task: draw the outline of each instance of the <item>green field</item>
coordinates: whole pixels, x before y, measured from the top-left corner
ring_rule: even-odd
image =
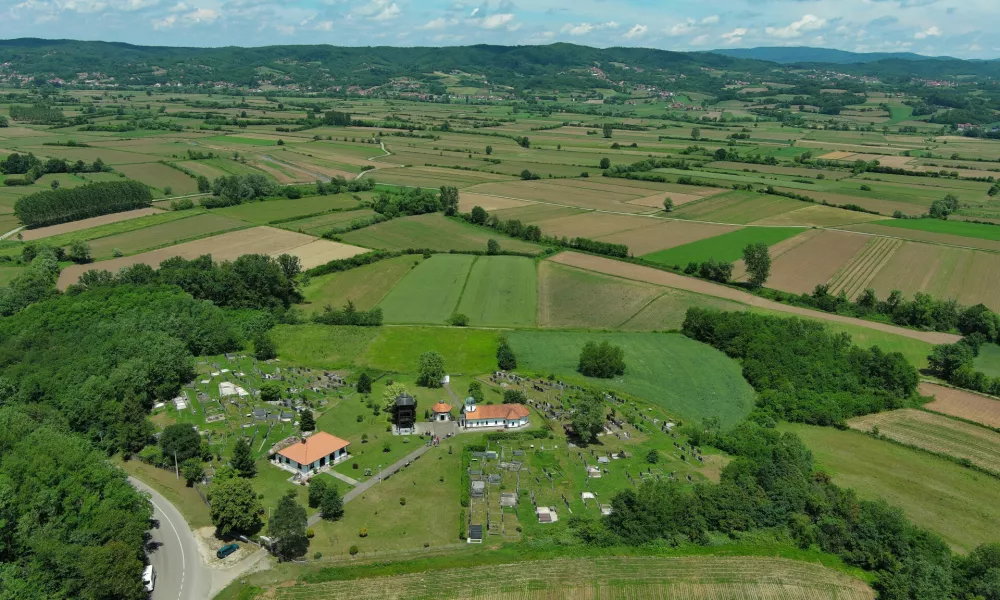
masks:
[[[587,341],[607,341],[623,348],[625,352],[626,372],[624,376],[611,380],[587,379],[589,384],[602,386],[638,396],[661,406],[670,413],[684,419],[702,420],[708,417],[718,417],[724,425],[732,425],[747,415],[752,408],[755,393],[743,378],[739,365],[718,351],[678,334],[640,333],[596,333],[556,331],[546,332],[522,330],[509,334],[510,343],[517,357],[519,369],[544,375],[553,374],[562,379],[585,380],[576,371],[580,350]]]
[[[832,475],[835,483],[854,490],[864,499],[882,499],[903,509],[912,521],[937,533],[954,548],[961,551],[968,551],[980,544],[1000,541],[1000,503],[995,502],[1000,495],[1000,479],[957,465],[950,460],[874,438],[859,432],[796,424],[785,424],[780,428],[797,434],[812,451],[818,468]]]
[[[351,300],[359,310],[368,310],[376,306],[403,277],[422,260],[420,256],[404,255],[346,271],[314,277],[301,289],[306,303],[302,307],[308,312],[322,311],[326,305],[339,309]]]
[[[741,259],[745,245],[762,242],[770,246],[801,233],[805,229],[796,227],[750,227],[645,255],[644,258],[653,262],[670,266],[676,265],[685,266],[691,262],[702,262],[710,259],[731,262]]]
[[[478,258],[473,265],[464,288],[457,312],[467,315],[472,326],[496,326],[529,327],[535,325],[537,308],[537,277],[535,260],[529,258],[506,256],[487,256]]]
[[[987,240],[1000,241],[1000,226],[962,221],[953,221],[938,219],[925,218],[921,219],[892,219],[875,221],[871,224],[890,227],[961,236]]]
[[[357,206],[358,202],[349,194],[340,194],[325,196],[311,196],[295,200],[280,198],[270,199],[260,202],[249,202],[244,204],[216,209],[211,209],[213,213],[258,224],[267,224],[273,221],[293,218],[299,216],[306,216],[338,209],[343,209]]]
[[[980,345],[979,353],[974,362],[975,370],[980,371],[991,377],[1000,377],[1000,346],[991,343]]]
[[[439,255],[423,262],[405,276],[386,296],[380,304],[384,312],[385,322],[390,323],[443,324],[456,310],[471,269],[476,257],[467,255]]]

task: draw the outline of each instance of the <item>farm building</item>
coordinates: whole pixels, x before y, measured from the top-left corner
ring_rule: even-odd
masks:
[[[442,422],[451,420],[451,416],[450,412],[452,409],[451,405],[443,402],[437,402],[431,409],[434,421],[438,421]]]
[[[467,428],[478,428],[485,427],[511,429],[523,427],[529,425],[529,410],[523,404],[507,404],[478,406],[472,397],[466,399],[459,420],[459,426]]]
[[[294,472],[306,473],[318,470],[345,460],[349,455],[347,448],[349,442],[325,432],[319,431],[308,437],[304,437],[285,446],[273,453],[272,459],[278,466]]]

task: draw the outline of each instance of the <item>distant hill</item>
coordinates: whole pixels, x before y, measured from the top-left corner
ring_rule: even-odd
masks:
[[[791,47],[763,47],[740,49],[717,49],[710,52],[736,58],[767,61],[783,64],[806,63],[849,64],[867,63],[890,59],[896,59],[912,61],[945,60],[957,60],[950,57],[932,57],[906,52],[886,52],[858,53],[835,49],[795,46]]]

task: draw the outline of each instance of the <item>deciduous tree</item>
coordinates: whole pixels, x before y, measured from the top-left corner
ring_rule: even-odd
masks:
[[[442,386],[442,380],[445,375],[445,370],[444,359],[439,353],[431,351],[421,354],[419,360],[417,384],[424,387],[434,388],[438,388]]]
[[[241,437],[236,442],[230,462],[233,467],[241,478],[252,478],[256,476],[257,472],[256,465],[254,461],[249,443],[245,439]]]
[[[260,527],[261,522],[260,513],[262,508],[255,489],[249,479],[237,478],[215,483],[214,482],[209,492],[211,520],[220,536],[227,536],[233,533],[252,533]]]
[[[762,287],[770,275],[771,261],[767,244],[761,242],[747,245],[743,250],[743,258],[747,272],[749,276],[748,281],[749,285],[753,288],[758,288]]]
[[[308,549],[309,541],[306,533],[307,525],[307,514],[305,508],[296,502],[297,492],[290,489],[287,494],[282,497],[272,515],[268,527],[269,536],[274,540],[274,549],[279,558],[290,559],[305,555]]]

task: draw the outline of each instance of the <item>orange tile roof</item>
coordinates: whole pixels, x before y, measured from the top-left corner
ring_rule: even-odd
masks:
[[[472,412],[467,412],[465,416],[467,420],[496,419],[516,420],[529,415],[529,410],[524,405],[518,404],[502,404],[500,405],[476,405],[476,410]]]
[[[349,445],[349,442],[325,432],[319,431],[301,442],[293,444],[279,451],[279,454],[302,465],[308,465]]]
[[[438,402],[431,408],[432,412],[437,413],[446,413],[451,411],[452,406],[446,403],[442,402]]]

